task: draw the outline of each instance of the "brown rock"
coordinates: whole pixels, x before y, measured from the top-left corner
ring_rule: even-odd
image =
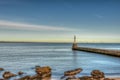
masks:
[[[69,77],[65,80],[81,80],[78,78],[71,78]]]
[[[31,80],[31,76],[25,76],[19,79],[17,80]]]
[[[42,77],[36,74],[37,75],[31,76],[25,76],[17,80],[51,80],[51,78],[49,77],[42,78]]]
[[[115,80],[113,79],[105,78],[104,80]]]
[[[0,71],[3,71],[5,69],[1,68],[0,67]]]
[[[21,75],[25,73],[21,71],[20,71],[19,70],[18,75]]]
[[[81,80],[94,80],[89,76],[83,76],[78,78]]]
[[[50,77],[51,75],[51,68],[48,66],[44,66],[46,67],[37,67],[36,70],[37,75],[41,76],[42,77]]]
[[[64,72],[64,76],[73,76],[81,72],[83,70],[80,68],[76,68],[78,69],[71,70]]]
[[[92,78],[97,79],[104,78],[104,73],[98,70],[94,70],[91,72]]]
[[[8,79],[12,77],[16,76],[16,74],[14,74],[8,71],[7,71],[3,73],[3,77],[4,79]]]

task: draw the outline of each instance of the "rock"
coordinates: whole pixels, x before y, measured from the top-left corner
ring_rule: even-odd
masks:
[[[35,69],[40,67],[41,66],[37,65],[36,64]]]
[[[3,77],[4,79],[8,79],[12,77],[16,76],[16,74],[14,74],[8,71],[7,71],[3,73]]]
[[[93,70],[91,73],[91,75],[93,79],[98,79],[96,80],[103,78],[104,78],[104,73],[98,70]]]
[[[17,80],[31,80],[31,76],[25,76],[19,79]]]
[[[113,79],[105,78],[102,80],[115,80]]]
[[[33,80],[41,80],[42,79],[41,76],[37,75],[34,75],[33,77],[32,75],[30,79]]]
[[[81,80],[94,80],[89,76],[83,76],[78,78]]]
[[[25,76],[17,80],[50,80],[51,76],[51,68],[48,66],[42,67],[38,66],[34,67],[36,68],[35,73],[36,71],[36,75],[30,76]],[[20,71],[19,74],[23,74],[24,73]]]
[[[42,78],[44,77],[41,76],[37,74],[33,76],[32,75],[30,80],[48,80],[43,78],[48,78],[46,77]]]
[[[18,75],[21,75],[25,73],[21,71],[20,71],[19,70]]]
[[[81,80],[78,78],[71,78],[69,77],[65,80]]]
[[[36,74],[37,75],[31,76],[25,76],[17,80],[51,80],[51,78],[49,77],[41,78],[41,76],[40,76]]]
[[[77,69],[66,71],[64,72],[64,76],[73,76],[81,72],[83,70],[81,68],[77,68]]]
[[[41,66],[37,65],[36,66],[31,68],[32,69],[36,69],[36,68]]]
[[[42,77],[50,77],[51,75],[51,68],[48,66],[44,66],[46,67],[37,67],[36,70],[37,75],[41,76]]]
[[[1,68],[0,67],[0,71],[3,71],[5,69]]]

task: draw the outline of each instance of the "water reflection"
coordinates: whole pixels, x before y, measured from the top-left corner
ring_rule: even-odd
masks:
[[[77,66],[76,67],[77,62],[77,51],[73,50],[72,49],[73,59],[73,63],[76,68]]]

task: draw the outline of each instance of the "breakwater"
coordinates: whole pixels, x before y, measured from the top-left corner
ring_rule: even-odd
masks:
[[[84,51],[88,52],[97,53],[108,55],[120,57],[120,50],[112,50],[100,49],[96,48],[82,47],[78,47],[76,41],[76,36],[74,36],[74,42],[72,46],[72,50]]]
[[[102,49],[94,48],[82,47],[74,47],[74,44],[72,49],[74,50],[83,51],[90,52],[103,54],[108,55],[120,57],[120,50],[110,50]]]

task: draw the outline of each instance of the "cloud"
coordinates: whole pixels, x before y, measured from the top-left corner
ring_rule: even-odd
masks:
[[[10,28],[8,29],[12,28],[10,29],[16,29],[29,30],[42,30],[55,31],[75,31],[75,29],[73,29],[62,27],[55,27],[51,26],[39,25],[32,24],[24,23],[12,22],[10,21],[0,20],[0,27]]]
[[[100,19],[104,17],[102,15],[96,14],[95,16]]]

